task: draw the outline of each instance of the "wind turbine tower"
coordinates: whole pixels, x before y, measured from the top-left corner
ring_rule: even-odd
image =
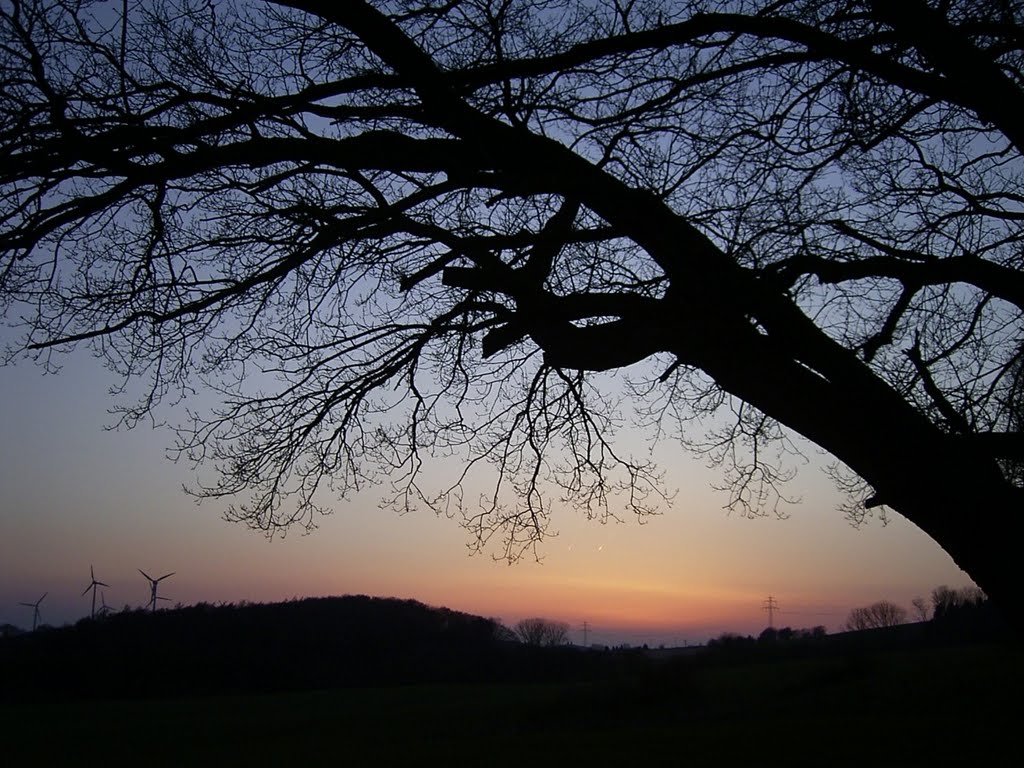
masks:
[[[96,614],[96,595],[97,587],[109,587],[108,584],[96,580],[92,564],[90,566],[91,582],[83,592],[82,595],[83,596],[92,590],[91,611],[90,618],[94,619]]]
[[[105,616],[109,614],[114,609],[106,604],[105,599],[105,593],[101,591],[100,593],[101,601],[101,606],[98,611],[99,616]]]
[[[48,591],[34,603],[21,602],[20,605],[33,608],[33,620],[32,631],[34,632],[38,625],[40,617],[40,612],[39,607],[42,601],[44,600],[48,593]]]
[[[158,597],[157,593],[159,582],[176,574],[172,572],[155,579],[150,576],[140,569],[138,569],[139,571],[150,583],[151,592],[150,609],[155,612],[158,599],[168,600],[169,598]]]

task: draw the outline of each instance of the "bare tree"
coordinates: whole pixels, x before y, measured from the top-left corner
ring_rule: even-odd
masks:
[[[647,0],[462,0],[135,2],[113,7],[70,0],[17,0],[0,4],[0,307],[24,333],[12,350],[52,364],[58,351],[87,343],[141,397],[119,401],[127,425],[203,385],[222,395],[223,406],[181,426],[180,452],[220,473],[196,493],[228,502],[230,516],[267,531],[316,522],[326,484],[343,494],[390,476],[395,504],[460,515],[479,549],[495,539],[503,556],[517,558],[544,537],[553,503],[574,505],[593,517],[651,513],[665,498],[658,468],[615,447],[615,429],[629,418],[645,423],[653,437],[672,434],[722,467],[730,504],[753,514],[770,513],[785,499],[797,434],[831,453],[855,523],[879,508],[897,510],[929,534],[997,601],[1019,602],[1022,477],[1024,142],[1021,8],[1017,3],[964,0]],[[454,457],[455,474],[433,486],[433,457]],[[482,471],[490,483],[482,498],[471,476]]]
[[[933,616],[938,619],[943,617],[952,610],[957,608],[960,604],[961,598],[958,590],[952,589],[945,585],[942,585],[933,589],[931,596]]]
[[[905,609],[889,601],[882,600],[865,607],[853,609],[849,615],[846,624],[846,629],[852,631],[896,626],[905,623],[907,614]]]
[[[515,634],[522,643],[534,646],[543,646],[547,647],[565,645],[568,639],[568,624],[541,618],[529,618],[518,621],[514,629]]]
[[[911,602],[913,610],[913,614],[916,621],[920,622],[924,622],[929,620],[931,612],[931,607],[925,598],[919,596],[914,598]]]
[[[967,586],[957,589],[951,588],[945,585],[941,585],[932,591],[931,597],[933,618],[942,619],[962,608],[980,605],[987,600],[986,594],[979,588],[975,586]]]
[[[968,585],[960,589],[961,600],[962,604],[977,606],[987,601],[987,596],[985,592],[978,587],[973,585]]]

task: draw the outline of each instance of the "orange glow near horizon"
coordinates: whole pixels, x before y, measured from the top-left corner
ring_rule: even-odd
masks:
[[[663,453],[670,486],[684,489],[675,505],[642,525],[587,522],[571,510],[556,510],[553,522],[558,534],[540,546],[540,564],[528,558],[511,566],[485,555],[467,556],[467,533],[454,521],[423,513],[402,516],[378,509],[373,493],[334,505],[336,511],[310,536],[296,534],[269,543],[259,534],[223,521],[215,504],[194,505],[180,488],[194,478],[188,468],[167,462],[162,451],[171,436],[160,431],[104,432],[105,379],[40,377],[34,368],[0,369],[0,406],[7,436],[0,446],[0,480],[4,491],[0,535],[0,623],[26,624],[19,602],[50,592],[42,608],[43,621],[60,624],[86,615],[88,599],[81,597],[92,564],[99,578],[111,585],[106,594],[108,604],[138,606],[148,600],[148,588],[135,569],[177,573],[160,591],[177,603],[271,601],[307,596],[357,594],[406,598],[512,622],[535,615],[568,622],[577,641],[584,621],[597,642],[667,638],[666,642],[701,639],[728,631],[757,632],[768,623],[760,605],[772,593],[782,606],[777,625],[839,627],[851,608],[885,598],[904,605],[940,584],[963,585],[970,581],[924,534],[902,519],[853,530],[835,510],[838,497],[814,465],[804,469],[799,482],[804,502],[791,508],[789,520],[747,519],[721,510],[722,498],[709,489],[715,477],[670,446]]]

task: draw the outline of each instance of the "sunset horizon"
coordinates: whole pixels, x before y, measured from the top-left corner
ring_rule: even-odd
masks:
[[[899,515],[855,529],[836,508],[842,499],[818,466],[803,466],[793,484],[804,500],[787,508],[788,517],[748,519],[722,509],[723,497],[711,488],[717,476],[671,443],[657,448],[679,493],[673,503],[641,523],[626,516],[621,523],[588,521],[569,508],[555,512],[552,536],[538,548],[539,563],[529,554],[510,566],[490,550],[470,555],[468,535],[456,521],[423,510],[406,516],[378,507],[372,488],[334,507],[307,536],[298,530],[269,541],[262,533],[222,520],[222,509],[210,500],[197,505],[181,488],[195,481],[195,471],[164,456],[174,432],[142,424],[130,431],[109,431],[112,377],[87,355],[72,355],[59,375],[45,375],[33,365],[0,368],[0,416],[21,441],[6,440],[0,448],[5,534],[0,541],[0,624],[30,627],[31,611],[19,605],[49,593],[41,608],[44,624],[73,623],[89,614],[89,566],[111,587],[103,591],[108,605],[119,609],[146,605],[149,587],[137,570],[177,574],[160,587],[173,603],[269,602],[306,597],[353,594],[409,599],[513,623],[532,615],[568,622],[574,642],[582,642],[582,623],[588,622],[588,643],[641,645],[700,643],[724,633],[756,634],[769,624],[762,603],[771,594],[781,604],[775,626],[841,628],[850,610],[885,598],[904,606],[942,584],[956,587],[973,583],[937,545]]]

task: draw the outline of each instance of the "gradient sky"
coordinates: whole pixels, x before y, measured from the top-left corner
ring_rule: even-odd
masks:
[[[525,561],[512,565],[468,552],[466,534],[454,521],[423,513],[401,516],[379,508],[372,492],[338,504],[310,536],[296,532],[270,542],[257,532],[223,521],[216,503],[197,504],[181,490],[194,476],[191,468],[164,458],[174,434],[144,426],[128,432],[107,432],[110,377],[85,351],[68,358],[61,375],[46,375],[29,363],[0,369],[0,622],[30,627],[32,610],[18,605],[49,593],[41,608],[43,622],[58,625],[89,614],[89,565],[94,565],[110,606],[138,606],[148,601],[148,585],[135,569],[176,575],[161,584],[161,593],[176,602],[271,601],[306,596],[360,594],[402,597],[501,619],[507,624],[536,614],[569,622],[576,643],[586,620],[591,642],[666,645],[700,642],[726,631],[757,633],[768,623],[761,606],[770,593],[782,608],[775,625],[841,627],[850,608],[887,598],[905,606],[937,585],[961,586],[972,582],[926,535],[900,517],[854,529],[835,508],[841,499],[817,466],[804,467],[792,488],[804,501],[789,509],[789,519],[749,519],[721,509],[726,497],[710,488],[719,476],[672,444],[660,447],[671,487],[680,490],[673,506],[646,523],[601,524],[584,520],[568,509],[555,516],[557,535],[543,547],[544,562]]]

